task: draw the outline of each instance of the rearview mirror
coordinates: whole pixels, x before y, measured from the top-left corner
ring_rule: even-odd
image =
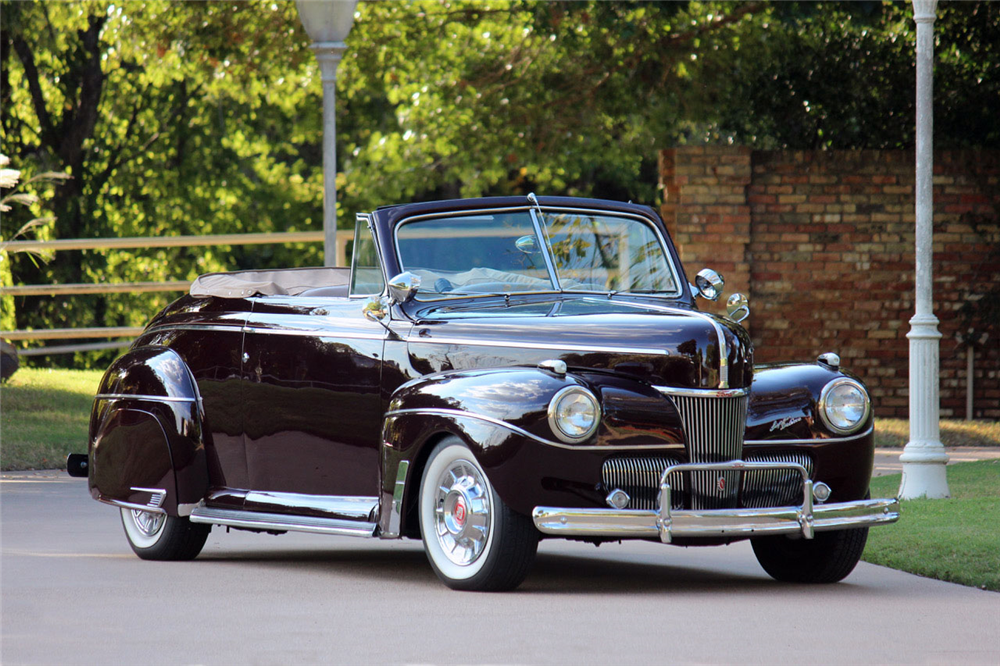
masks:
[[[515,241],[515,247],[524,254],[534,254],[538,252],[538,244],[534,235],[526,235],[519,238]]]
[[[390,280],[388,284],[388,291],[393,300],[393,303],[407,303],[415,296],[421,284],[421,277],[411,272],[407,271],[397,275]]]
[[[729,317],[737,323],[743,322],[749,315],[748,297],[741,293],[734,293],[727,301],[727,312]]]

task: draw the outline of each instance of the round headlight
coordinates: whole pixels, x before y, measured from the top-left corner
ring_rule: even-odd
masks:
[[[819,404],[819,413],[825,425],[833,431],[839,434],[849,434],[854,432],[863,425],[870,413],[870,400],[867,393],[860,383],[852,379],[846,378],[841,378],[831,382],[825,386],[821,394]]]
[[[550,426],[557,437],[563,441],[570,443],[576,443],[584,440],[592,435],[596,431],[600,418],[600,408],[596,397],[589,391],[581,387],[573,386],[560,390],[551,400],[548,411],[548,419]]]

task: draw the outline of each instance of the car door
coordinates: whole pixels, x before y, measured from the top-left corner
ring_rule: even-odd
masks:
[[[359,498],[376,501],[379,483],[379,445],[382,421],[380,382],[384,344],[387,334],[383,326],[364,317],[363,309],[371,290],[381,294],[385,281],[361,265],[352,271],[352,295],[348,297],[269,296],[256,298],[244,332],[244,425],[246,453],[251,492],[246,498],[247,509],[325,514],[330,507],[342,507]],[[372,246],[371,235],[356,244],[356,253]],[[363,235],[372,233],[364,226]]]

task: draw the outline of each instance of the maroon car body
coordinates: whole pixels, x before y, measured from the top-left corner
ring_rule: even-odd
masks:
[[[764,568],[777,578],[821,582],[845,577],[861,554],[867,527],[897,519],[896,500],[867,500],[873,461],[872,417],[863,385],[842,371],[834,355],[809,363],[755,366],[750,337],[737,322],[701,312],[661,220],[649,207],[588,199],[511,197],[398,205],[358,216],[354,267],[205,275],[182,297],[159,314],[103,378],[91,418],[87,471],[92,497],[120,508],[132,549],[151,560],[196,557],[212,524],[268,532],[301,531],[384,538],[421,537],[461,556],[427,550],[436,572],[453,588],[510,589],[524,578],[539,537],[561,537],[592,541],[645,538],[687,545],[713,545],[751,537]],[[833,571],[829,560],[846,552],[851,564]]]

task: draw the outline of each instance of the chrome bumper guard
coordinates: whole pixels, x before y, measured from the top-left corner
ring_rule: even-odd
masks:
[[[646,538],[658,536],[662,542],[669,543],[676,537],[759,536],[781,534],[798,534],[807,539],[813,538],[815,532],[861,527],[896,522],[899,517],[899,504],[897,499],[876,499],[817,505],[813,503],[813,484],[805,467],[794,463],[776,462],[751,462],[737,460],[723,463],[689,463],[673,465],[664,470],[660,478],[660,507],[658,511],[645,510],[536,507],[532,515],[535,526],[541,533],[563,537],[586,536],[603,536],[615,538]],[[700,471],[751,470],[753,469],[794,469],[803,476],[803,500],[802,506],[705,510],[671,510],[671,488],[667,480],[673,472]]]

